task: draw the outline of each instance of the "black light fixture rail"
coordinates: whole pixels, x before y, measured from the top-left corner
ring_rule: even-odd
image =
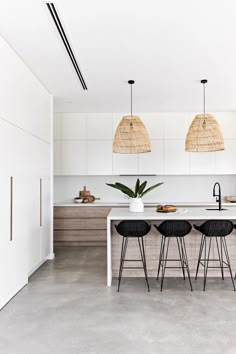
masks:
[[[77,62],[66,35],[63,27],[60,20],[54,5],[53,3],[46,3],[47,7],[54,22],[62,40],[68,54],[70,58],[78,77],[84,90],[86,90],[88,89],[84,79],[82,75]]]

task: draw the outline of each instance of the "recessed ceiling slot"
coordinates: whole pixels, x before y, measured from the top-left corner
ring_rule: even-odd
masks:
[[[46,3],[47,6],[51,16],[59,33],[64,45],[67,52],[73,65],[77,75],[79,79],[84,90],[86,90],[88,89],[77,62],[66,35],[57,12],[53,3]]]

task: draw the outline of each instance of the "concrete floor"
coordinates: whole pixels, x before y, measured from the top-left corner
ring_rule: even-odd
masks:
[[[232,285],[229,280],[209,279],[206,292],[202,291],[202,279],[193,282],[195,292],[190,293],[188,283],[180,279],[167,279],[163,293],[159,292],[159,284],[152,278],[150,282],[151,288],[150,294],[146,290],[146,285],[143,279],[124,279],[121,288],[121,292],[117,293],[116,283],[110,288],[106,288],[106,249],[102,247],[73,247],[64,249],[56,249],[56,260],[45,263],[31,278],[29,284],[0,312],[0,354],[7,354],[121,354],[143,354],[156,353],[164,354],[168,353],[179,354],[236,354],[236,293],[232,291]]]

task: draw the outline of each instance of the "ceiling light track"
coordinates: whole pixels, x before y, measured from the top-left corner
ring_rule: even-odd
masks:
[[[63,27],[60,20],[54,5],[53,3],[46,3],[47,6],[51,16],[54,22],[62,40],[68,54],[70,58],[75,70],[78,77],[84,90],[86,90],[88,89],[84,79],[82,75],[77,62],[66,35]]]

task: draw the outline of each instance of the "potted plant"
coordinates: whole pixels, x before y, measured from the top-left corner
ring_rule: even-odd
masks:
[[[147,185],[147,180],[142,183],[140,183],[139,177],[136,182],[134,190],[133,190],[127,186],[121,183],[117,182],[115,184],[111,184],[107,183],[106,184],[111,187],[119,190],[123,193],[127,195],[131,198],[130,200],[130,204],[129,208],[130,212],[143,212],[144,210],[144,205],[142,199],[143,196],[156,188],[164,183],[165,182],[158,183],[146,189],[145,189]]]

